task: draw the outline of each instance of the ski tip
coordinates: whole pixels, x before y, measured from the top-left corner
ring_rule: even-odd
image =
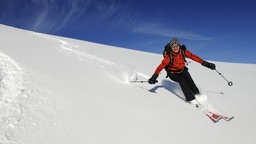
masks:
[[[236,117],[231,116],[233,117],[224,117],[222,118],[226,121],[229,121],[235,118]]]

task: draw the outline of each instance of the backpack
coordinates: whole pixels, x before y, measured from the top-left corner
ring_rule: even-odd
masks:
[[[166,73],[167,71],[167,76],[165,77],[168,77],[169,72],[168,67],[172,65],[174,61],[173,55],[171,53],[172,50],[170,44],[169,43],[165,45],[163,53],[163,57],[165,57],[167,54],[170,58],[170,63],[165,67]],[[186,46],[185,45],[181,45],[180,47],[181,53],[182,51],[182,55],[183,57],[185,62],[187,62],[185,58],[186,58],[185,52],[186,48]]]

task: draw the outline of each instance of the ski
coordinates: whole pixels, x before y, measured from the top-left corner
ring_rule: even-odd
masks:
[[[222,119],[226,121],[227,122],[235,118],[234,116],[227,116],[213,112],[209,111],[204,113],[215,123]]]
[[[201,104],[198,100],[195,100],[194,103],[190,103],[190,104],[195,106],[195,107],[199,109],[209,118],[210,118],[211,121],[215,123],[216,123],[223,118],[223,116],[218,114],[214,112],[209,110],[206,106]]]
[[[215,123],[219,122],[219,119],[220,121],[223,117],[221,115],[211,112],[205,113],[206,117],[207,116]]]
[[[205,116],[206,115],[215,123],[216,123],[220,120],[222,119],[226,121],[227,122],[235,118],[233,117],[235,116],[226,116],[222,114],[220,114],[216,112],[211,111],[208,109],[199,108],[204,112]]]
[[[211,120],[215,123],[219,122],[222,119],[228,122],[229,121],[235,118],[232,116],[228,116],[221,114],[218,112],[217,111],[214,107],[207,102],[204,102],[204,104],[201,100],[201,103],[199,100],[195,99],[195,101],[189,103],[191,104],[195,106],[195,107],[199,109]]]
[[[222,120],[223,119],[228,122],[229,121],[235,118],[234,117],[234,116],[229,117],[227,116],[222,116]]]

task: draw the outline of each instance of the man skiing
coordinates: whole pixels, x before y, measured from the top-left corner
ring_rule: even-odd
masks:
[[[205,61],[199,57],[195,55],[188,50],[187,51],[185,45],[180,45],[180,44],[177,38],[173,38],[167,46],[171,47],[170,48],[170,49],[164,57],[164,58],[157,68],[152,76],[148,81],[149,84],[153,84],[157,83],[157,78],[160,72],[165,68],[167,71],[167,76],[172,80],[178,83],[179,83],[180,86],[185,96],[187,102],[197,106],[199,105],[198,101],[195,99],[195,95],[199,95],[200,94],[199,89],[198,89],[188,71],[188,69],[185,65],[185,60],[184,55],[188,58],[189,58],[197,62],[210,69],[215,70],[216,67],[215,64]]]

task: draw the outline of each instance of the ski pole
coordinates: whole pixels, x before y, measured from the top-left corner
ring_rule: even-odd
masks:
[[[129,82],[136,83],[144,83],[149,81],[143,80],[134,80],[136,81],[131,81]]]
[[[233,82],[232,81],[228,81],[217,69],[214,70],[220,75],[227,81],[229,86],[232,86],[233,84]]]
[[[148,83],[148,81],[146,80],[137,80],[133,81],[129,81],[132,83]],[[158,81],[157,79],[155,83],[158,83]]]

